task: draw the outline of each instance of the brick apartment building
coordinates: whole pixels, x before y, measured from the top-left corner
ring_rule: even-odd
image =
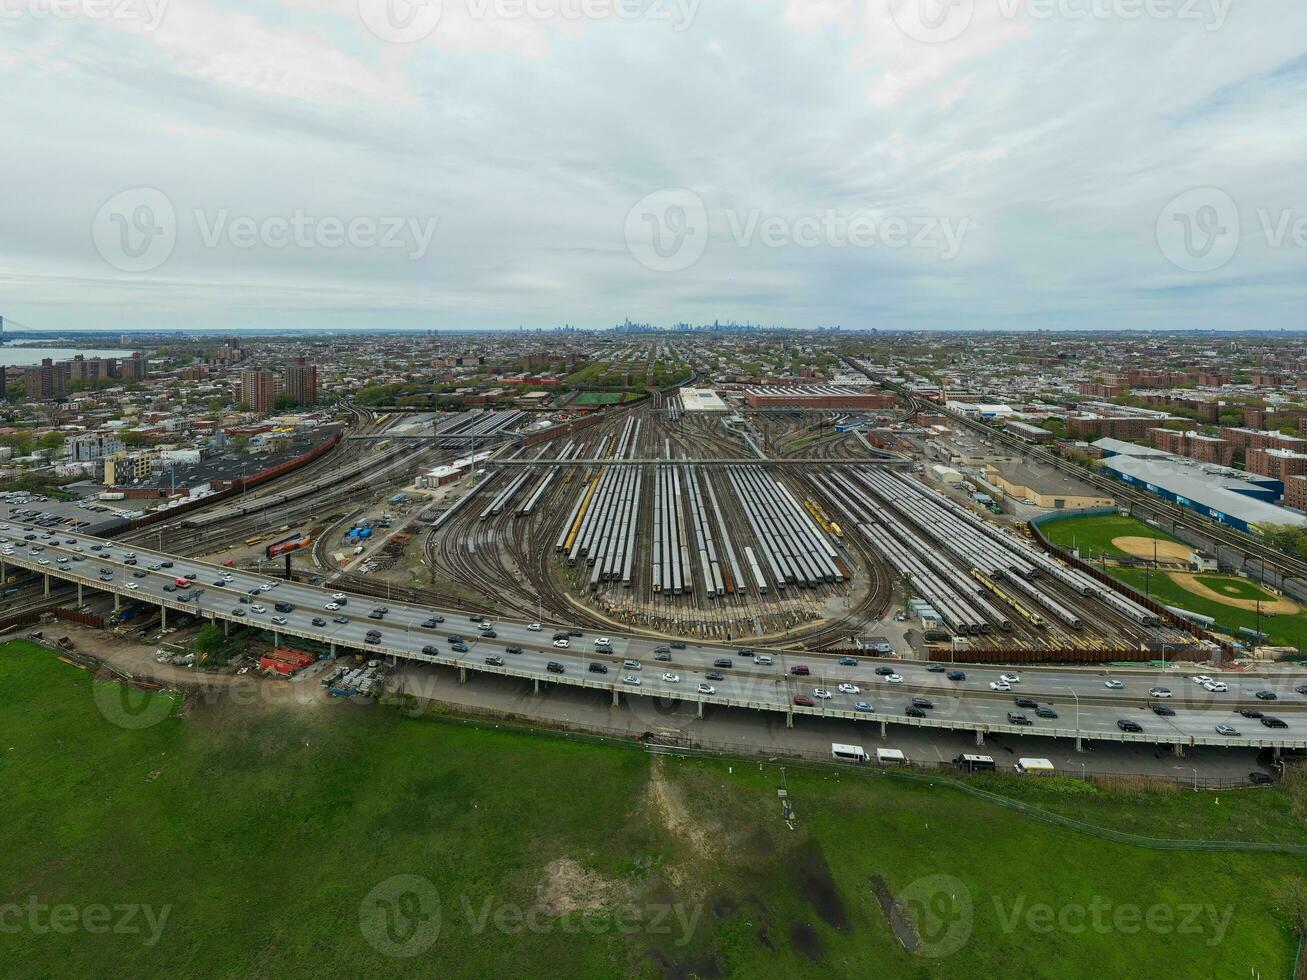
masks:
[[[1195,431],[1178,431],[1161,428],[1154,428],[1149,431],[1150,441],[1156,448],[1203,462],[1229,466],[1233,464],[1234,446],[1227,440],[1203,435]]]
[[[1127,387],[1121,383],[1109,382],[1077,381],[1077,388],[1080,395],[1095,398],[1110,399],[1127,393]]]
[[[1069,434],[1078,439],[1088,439],[1093,437],[1132,440],[1147,438],[1150,429],[1156,427],[1158,419],[1150,417],[1081,415],[1068,417],[1066,423]]]
[[[1242,449],[1246,452],[1253,449],[1283,449],[1295,452],[1307,452],[1307,438],[1286,435],[1275,430],[1257,429],[1242,427],[1222,427],[1219,434],[1221,438],[1227,440],[1238,449]]]
[[[1294,476],[1307,475],[1307,454],[1283,449],[1264,448],[1247,450],[1246,469],[1258,475],[1287,482],[1288,478]]]
[[[1285,480],[1284,501],[1285,505],[1294,509],[1307,511],[1307,475],[1292,476]]]

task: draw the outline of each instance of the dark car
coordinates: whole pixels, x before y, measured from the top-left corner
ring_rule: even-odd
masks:
[[[736,653],[737,656],[742,657],[750,657],[754,656],[754,650],[751,648],[739,648]]]
[[[793,704],[800,706],[814,706],[814,701],[812,697],[804,694],[797,694],[793,696]]]
[[[348,617],[341,615],[333,617],[333,622],[340,624],[348,624],[350,621]]]
[[[465,639],[461,635],[455,634],[448,637],[446,641],[452,645],[452,644],[465,642]]]
[[[136,571],[132,573],[134,578],[142,579],[147,577],[147,573],[143,571]]]
[[[1140,733],[1144,730],[1136,721],[1123,719],[1117,721],[1117,726],[1120,731],[1132,733]]]
[[[374,645],[379,644],[380,640],[380,636],[367,636],[364,641],[368,643]]]
[[[213,587],[225,587],[227,582],[223,579],[219,579],[212,582]]]
[[[123,559],[123,564],[133,566],[137,564],[137,560],[133,558]]]
[[[1273,701],[1278,699],[1278,696],[1275,692],[1267,690],[1264,690],[1256,692],[1255,697],[1260,700],[1265,701]]]
[[[1252,785],[1258,786],[1273,785],[1275,781],[1273,777],[1266,773],[1258,771],[1249,772],[1249,780]]]
[[[468,652],[469,648],[465,642],[457,642],[451,645],[451,649],[455,652],[460,653],[464,653]]]
[[[1033,709],[1038,707],[1038,702],[1029,697],[1021,696],[1014,699],[1015,704],[1019,707]]]
[[[321,627],[327,625],[327,621],[320,617],[314,617],[312,620],[312,625],[316,627]]]
[[[881,676],[888,676],[893,674],[896,672],[894,668],[889,666],[879,666],[875,668],[875,674]]]
[[[1036,715],[1041,718],[1046,718],[1053,719],[1058,718],[1058,714],[1052,707],[1046,706],[1040,706],[1035,709]]]
[[[1251,708],[1242,708],[1237,712],[1243,717],[1251,719],[1259,719],[1263,717],[1263,713],[1257,709]]]
[[[560,631],[553,634],[552,639],[556,641],[558,640],[569,639],[569,634],[565,631]]]
[[[380,620],[384,618],[384,614],[379,610],[374,609],[367,614],[370,619],[376,620]]]
[[[962,681],[966,680],[966,672],[959,670],[951,670],[953,671],[948,671],[946,676],[949,681]]]
[[[609,670],[608,666],[601,663],[593,662],[588,665],[588,671],[599,674],[607,674]]]
[[[576,628],[572,628],[567,631],[569,638],[578,638],[583,636],[583,631]]]
[[[277,612],[287,613],[293,611],[293,605],[287,602],[277,602],[273,604]]]
[[[1275,729],[1283,729],[1288,727],[1286,722],[1277,717],[1271,716],[1265,716],[1261,718],[1261,722],[1265,727]]]
[[[942,664],[932,663],[927,666],[928,672],[935,673],[945,672],[946,668]]]
[[[444,616],[434,616],[424,621],[422,625],[425,628],[434,628],[444,622]]]
[[[671,650],[659,649],[655,651],[655,661],[671,661]]]
[[[497,638],[497,633],[493,630],[486,630],[481,633],[482,638],[487,639],[492,639]]]
[[[1302,684],[1295,687],[1295,692],[1299,694],[1307,694],[1307,684]]]
[[[686,645],[684,641],[672,641],[669,646],[673,649],[686,649]]]
[[[482,622],[485,618],[479,614],[471,614],[468,618],[470,622],[478,623]]]
[[[172,568],[174,564],[171,560],[164,560],[160,562],[160,568]]]
[[[504,666],[504,661],[502,657],[494,655],[485,657],[485,664],[493,666],[500,667]]]
[[[705,678],[709,680],[723,680],[725,675],[719,671],[713,670],[705,671]]]
[[[913,706],[907,706],[905,713],[908,717],[925,718],[927,713],[923,709]]]
[[[523,647],[516,645],[510,645],[505,648],[505,652],[506,652],[512,655],[521,655],[523,652]]]
[[[858,661],[854,657],[841,657],[838,662],[841,666],[858,666]]]
[[[1029,718],[1024,714],[1013,712],[1009,712],[1007,716],[1009,724],[1021,726],[1028,726],[1032,724]]]
[[[933,709],[934,705],[930,699],[920,696],[913,697],[911,702],[913,706],[925,709]]]
[[[719,668],[730,668],[733,666],[733,662],[728,658],[718,658],[713,661],[713,666]]]
[[[1156,714],[1160,716],[1175,716],[1175,710],[1165,705],[1158,704],[1151,705],[1151,710]]]
[[[423,647],[421,653],[431,656],[438,656],[440,652],[438,647],[428,644]]]
[[[797,676],[809,676],[811,672],[809,667],[806,665],[797,665],[791,668],[790,673]]]
[[[553,661],[547,662],[547,671],[551,673],[561,674],[565,672],[565,668],[563,664]]]

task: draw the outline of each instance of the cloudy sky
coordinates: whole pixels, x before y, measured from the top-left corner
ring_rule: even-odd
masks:
[[[901,328],[1307,328],[1307,3],[1296,0],[355,0],[0,0],[0,178],[0,314],[40,328],[285,327],[502,328],[729,319],[779,325]]]

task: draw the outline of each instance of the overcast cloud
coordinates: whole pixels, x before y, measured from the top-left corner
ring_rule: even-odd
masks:
[[[0,0],[0,178],[0,314],[43,328],[282,327],[605,327],[626,317],[663,324],[733,318],[792,327],[967,328],[1305,328],[1307,285],[1307,5],[1300,0],[543,0],[298,0],[222,4],[205,0]]]

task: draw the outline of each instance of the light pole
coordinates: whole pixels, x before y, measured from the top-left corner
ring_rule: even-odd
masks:
[[[1075,722],[1077,745],[1079,745],[1080,737],[1080,708],[1078,695],[1072,687],[1068,686],[1067,689],[1073,698],[1075,706]]]

